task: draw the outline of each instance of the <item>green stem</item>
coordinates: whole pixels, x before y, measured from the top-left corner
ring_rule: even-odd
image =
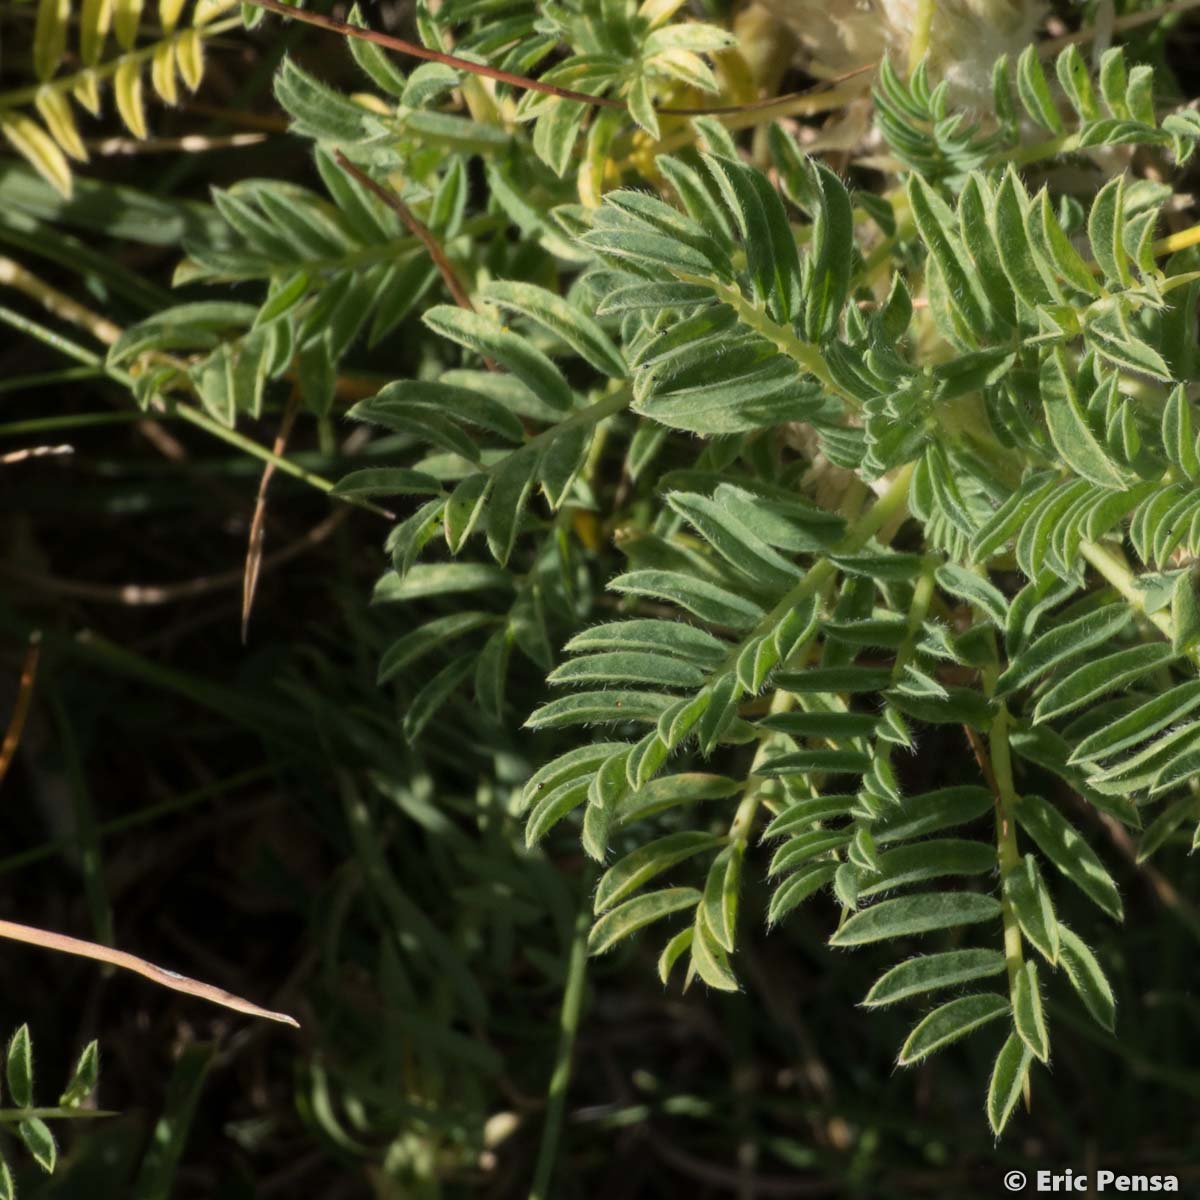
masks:
[[[0,381],[0,394],[15,391],[21,391],[46,386],[52,386],[83,379],[90,379],[103,376],[104,372],[98,368],[80,366],[17,376]],[[29,421],[17,427],[16,432],[30,432],[25,426],[32,426],[35,431],[39,427],[37,421]],[[5,433],[13,431],[14,425],[4,426]],[[39,428],[54,428],[43,423]],[[70,417],[57,420],[69,421]],[[118,416],[116,420],[127,419]],[[54,417],[45,420],[56,420]]]
[[[307,469],[215,420],[203,412],[179,401],[172,403],[170,410],[174,415],[234,447],[323,492],[328,495],[335,486],[334,482]],[[343,498],[380,515],[392,518],[393,514],[377,505],[347,496]]]
[[[917,640],[927,615],[935,593],[935,576],[936,564],[933,559],[928,559],[924,565],[920,576],[914,588],[912,599],[907,617],[907,630],[905,640],[897,652],[892,671],[892,680],[899,680],[904,668],[915,653]]]
[[[870,539],[904,512],[916,463],[909,463],[898,469],[888,489],[851,528],[837,548],[834,554],[852,554],[861,549]],[[734,649],[721,670],[730,669],[745,643],[775,628],[783,617],[801,601],[820,589],[835,575],[837,568],[830,559],[822,557],[817,559],[801,579],[760,622],[746,639]]]
[[[59,1120],[60,1119],[92,1119],[121,1116],[120,1111],[103,1110],[83,1108],[49,1107],[0,1108],[0,1123],[11,1124],[34,1118]]]
[[[769,751],[774,731],[768,731],[759,741],[752,760],[749,775],[750,782],[739,804],[729,828],[728,838],[730,843],[745,848],[758,810],[764,799],[764,790],[770,781],[757,778],[756,773]],[[778,689],[770,701],[769,712],[773,715],[789,711],[795,702],[793,694]]]
[[[102,823],[96,829],[97,838],[102,839],[176,813],[271,775],[274,767],[267,765],[260,765],[228,778],[137,811],[131,814]],[[53,856],[60,851],[80,844],[84,839],[81,832],[57,838],[0,860],[0,875],[25,867]]]
[[[988,163],[992,166],[1010,164],[1019,167],[1074,151],[1079,143],[1079,133],[1063,134],[1028,146],[1005,150]]]
[[[584,885],[569,952],[566,981],[560,1013],[558,1050],[548,1088],[545,1120],[529,1200],[547,1200],[555,1169],[577,1033],[580,1021],[585,991],[588,935],[591,927],[590,874]]]
[[[547,446],[568,430],[598,424],[606,418],[624,410],[629,404],[631,397],[628,389],[623,387],[611,394],[576,412],[532,438],[513,453],[526,453],[533,447]],[[495,470],[495,465],[488,470]]]
[[[1145,610],[1145,594],[1135,587],[1135,574],[1105,545],[1084,541],[1080,547],[1080,552],[1105,580],[1115,588],[1130,605],[1152,623],[1170,640],[1174,640],[1175,633],[1172,618],[1166,609],[1147,614]]]
[[[171,405],[169,413],[190,423],[230,445],[327,494],[333,491],[334,482],[308,470],[216,421],[201,411],[179,401]],[[132,391],[135,380],[129,374],[104,362],[101,356],[73,342],[54,331],[4,306],[0,306],[0,320],[67,356],[87,365],[99,368],[107,376]],[[337,498],[393,520],[395,515],[372,502],[351,496]]]
[[[102,361],[100,356],[63,337],[53,330],[29,319],[22,314],[0,304],[0,321],[32,337],[53,349],[79,362],[103,369]]]
[[[1020,927],[1009,898],[1006,882],[1011,873],[1019,865],[1020,855],[1017,843],[1015,809],[1020,800],[1015,787],[1008,733],[1010,719],[1006,708],[1002,703],[989,731],[988,748],[996,789],[996,823],[997,853],[1001,887],[1002,923],[1006,964],[1011,993],[1015,993],[1016,981],[1024,962]],[[997,674],[996,667],[984,671],[984,691],[990,697],[994,691]]]
[[[791,358],[817,379],[828,389],[857,408],[858,401],[838,385],[830,372],[818,347],[797,337],[789,327],[775,322],[743,295],[739,288],[724,283],[713,277],[696,275],[686,272],[672,272],[682,281],[706,287],[719,299],[734,309],[742,323],[762,336],[786,356]]]
[[[891,523],[905,510],[915,462],[899,469],[886,492],[855,522],[838,548],[838,553],[849,554],[860,549],[883,528]],[[787,613],[802,600],[824,588],[836,575],[836,566],[828,558],[818,558],[802,578],[763,619],[751,634],[731,652],[717,673],[731,670],[745,645],[775,628]],[[729,836],[731,842],[745,842],[763,798],[762,785],[765,781],[756,779],[755,772],[763,759],[769,741],[768,737],[761,739],[750,769],[751,783],[737,809],[730,827]],[[770,706],[771,714],[787,711],[795,701],[788,692],[776,691]]]

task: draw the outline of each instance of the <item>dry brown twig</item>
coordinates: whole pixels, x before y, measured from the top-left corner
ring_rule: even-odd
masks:
[[[244,569],[241,623],[241,639],[244,646],[247,640],[249,619],[262,565],[265,533],[266,504],[267,492],[270,481],[275,472],[275,463],[269,462],[264,465],[249,531],[248,544]],[[277,456],[283,456],[298,410],[298,394],[293,390],[283,414],[272,452]]]
[[[41,634],[35,632],[30,638],[18,685],[18,694],[3,742],[0,746],[0,784],[4,780],[14,758],[22,735],[29,710],[39,662]]]
[[[0,937],[94,960],[132,971],[165,987],[206,1000],[232,1010],[299,1028],[299,1022],[287,1014],[266,1009],[216,986],[184,976],[129,953],[95,943],[45,930],[0,919]]]

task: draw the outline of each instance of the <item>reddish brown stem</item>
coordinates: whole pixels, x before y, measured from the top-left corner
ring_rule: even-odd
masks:
[[[429,49],[409,41],[366,28],[353,25],[339,19],[295,8],[279,0],[245,0],[251,5],[311,24],[345,36],[371,42],[410,56],[438,63],[524,89],[595,106],[624,109],[624,103],[614,99],[589,95],[518,75],[450,54]]]
[[[348,160],[340,149],[335,149],[334,154],[338,165],[394,211],[412,234],[422,243],[441,275],[456,304],[469,311],[475,311],[473,304],[439,242],[430,231],[395,193],[385,188]]]
[[[441,64],[516,87],[595,107],[624,110],[626,106],[622,100],[574,91],[443,52],[429,49],[413,42],[331,17],[296,8],[279,0],[244,0],[250,5],[310,24],[348,37],[370,42],[409,56]],[[824,81],[811,89],[732,106],[666,107],[656,108],[657,114],[679,116],[730,115],[774,107],[803,96],[818,93],[855,76],[874,70],[879,63],[874,62]]]

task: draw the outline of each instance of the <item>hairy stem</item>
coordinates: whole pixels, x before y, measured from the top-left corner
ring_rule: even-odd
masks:
[[[935,560],[929,558],[924,565],[913,592],[913,596],[906,619],[907,630],[905,640],[897,652],[892,671],[892,679],[899,680],[904,668],[915,653],[917,641],[935,593]]]
[[[888,488],[862,517],[853,525],[837,548],[838,554],[850,554],[859,550],[874,536],[904,513],[906,506],[915,463],[910,463],[900,468],[895,474]],[[816,560],[798,583],[793,586],[747,637],[741,645],[775,628],[783,617],[801,601],[820,589],[836,574],[837,567],[827,558],[822,557]],[[720,670],[731,670],[741,649],[739,644]]]
[[[1148,615],[1145,610],[1145,594],[1135,587],[1135,573],[1111,550],[1102,544],[1084,541],[1080,546],[1080,553],[1108,583],[1112,585],[1131,606],[1152,623],[1171,641],[1174,637],[1174,625],[1169,611],[1161,609]]]
[[[1156,257],[1174,253],[1200,244],[1200,223],[1159,239],[1153,243],[1152,250]]]
[[[1020,856],[1016,841],[1015,809],[1020,799],[1015,790],[1010,749],[1008,738],[1009,714],[1002,705],[989,731],[989,749],[997,790],[997,804],[996,811],[998,860],[1003,894],[1004,882],[1019,863]],[[1015,984],[1015,978],[1023,963],[1021,933],[1007,896],[1003,895],[1005,949],[1010,985]]]
[[[759,739],[751,764],[749,774],[750,782],[739,804],[729,828],[729,842],[744,847],[748,844],[750,833],[759,808],[766,797],[764,789],[768,786],[769,781],[757,778],[756,773],[766,756],[773,736],[772,730]],[[768,710],[770,714],[775,715],[789,711],[794,703],[794,695],[778,689],[773,696]]]
[[[1019,863],[1020,857],[1016,836],[1015,810],[1020,800],[1015,788],[1008,732],[1010,718],[1006,707],[1002,703],[989,731],[987,751],[973,739],[973,744],[994,789],[997,854],[1000,879],[1001,913],[1004,949],[1010,992],[1015,1001],[1017,978],[1024,964],[1022,934],[1006,885],[1008,878]],[[990,697],[994,691],[998,669],[990,668],[983,673],[984,692]],[[1026,1108],[1030,1103],[1030,1083],[1026,1075],[1023,1091]]]
[[[915,464],[907,464],[896,473],[888,489],[851,528],[838,548],[840,553],[851,553],[862,548],[869,540],[887,526],[894,526],[905,510]],[[827,558],[818,558],[802,578],[764,618],[742,645],[774,628],[784,616],[802,600],[821,590],[835,578],[837,567]],[[762,761],[769,738],[760,740],[750,771],[751,784],[740,803],[730,827],[729,836],[732,842],[745,841],[762,800],[762,781],[755,779],[755,772]],[[769,707],[772,714],[787,711],[795,701],[789,692],[777,691]],[[731,670],[741,650],[741,645],[733,651],[720,670]]]
[[[776,347],[780,352],[794,360],[828,389],[857,408],[857,400],[843,390],[833,378],[818,347],[797,337],[790,328],[774,321],[743,295],[740,289],[711,277],[703,277],[684,272],[674,272],[681,281],[698,284],[710,289],[718,299],[733,308],[742,322]]]

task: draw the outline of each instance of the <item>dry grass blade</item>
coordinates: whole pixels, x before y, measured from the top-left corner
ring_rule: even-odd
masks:
[[[216,986],[184,976],[129,953],[80,939],[0,919],[0,937],[103,962],[132,971],[165,987],[204,999],[232,1010],[299,1028],[299,1022],[287,1014],[266,1009]]]
[[[248,545],[243,578],[243,598],[241,620],[241,637],[243,645],[247,642],[248,625],[262,565],[265,528],[267,490],[275,469],[274,462],[268,462],[264,467],[260,481],[250,528]],[[278,458],[283,455],[294,423],[298,408],[296,391],[293,391],[283,415],[272,451]]]
[[[29,711],[40,654],[40,633],[34,633],[30,639],[19,682],[17,698],[3,742],[0,746],[0,784],[4,780],[15,756]]]

